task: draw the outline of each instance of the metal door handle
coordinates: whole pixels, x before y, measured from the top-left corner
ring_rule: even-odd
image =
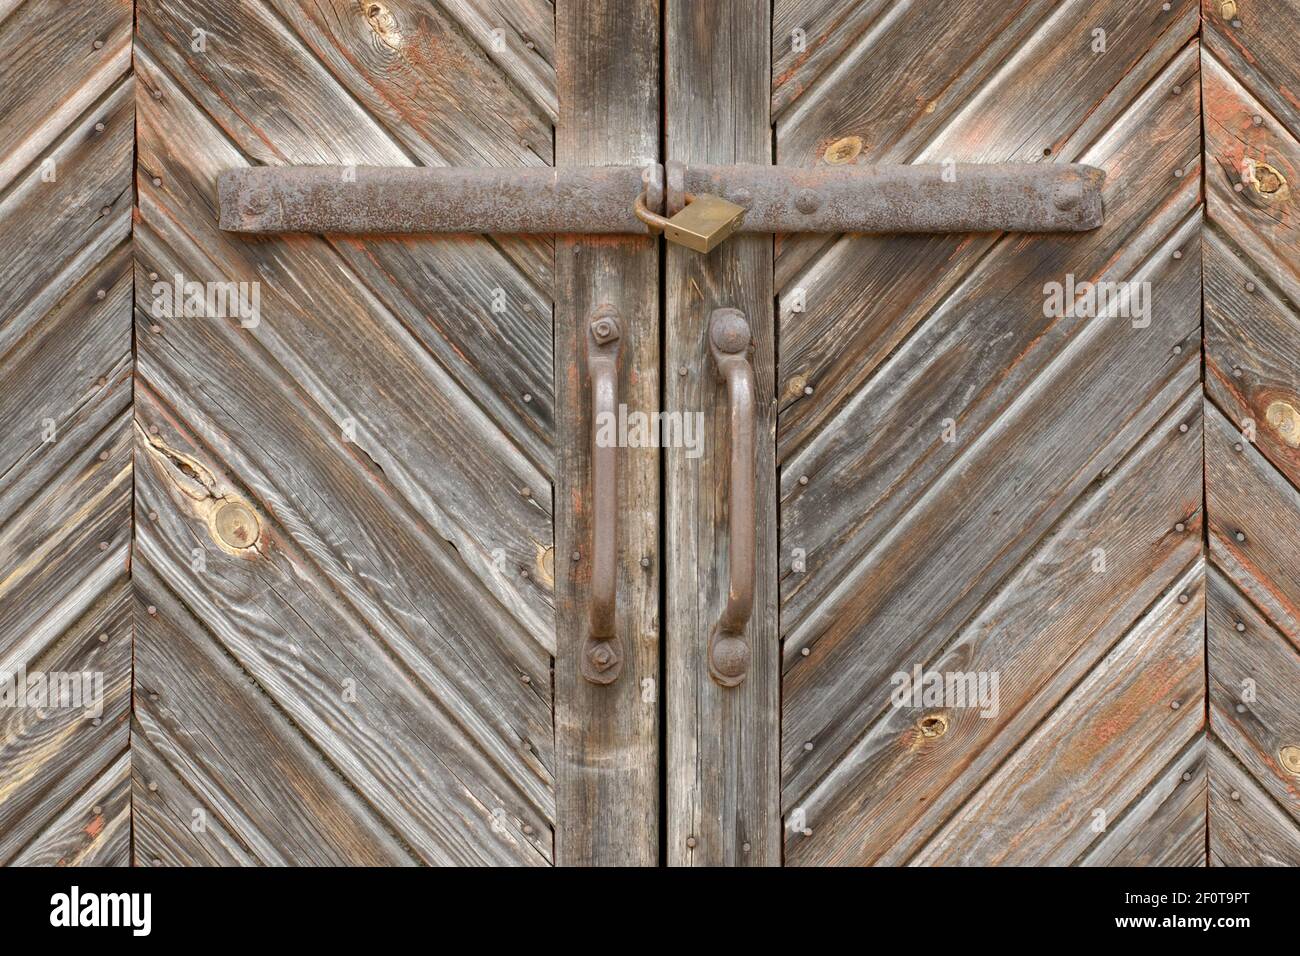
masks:
[[[736,309],[724,308],[712,312],[709,327],[709,349],[728,393],[730,438],[730,470],[728,504],[729,538],[729,580],[726,605],[709,639],[708,662],[710,677],[723,686],[734,687],[744,680],[749,666],[750,650],[744,633],[753,609],[755,578],[756,513],[755,508],[755,441],[756,413],[754,372],[748,356],[751,339],[750,327],[743,313]]]
[[[587,330],[587,362],[592,398],[592,522],[590,628],[580,660],[580,669],[584,679],[597,684],[611,684],[617,679],[622,669],[623,653],[616,631],[617,523],[617,446],[598,442],[601,422],[617,416],[617,372],[621,343],[621,328],[617,312],[610,305],[601,305],[593,312]]]

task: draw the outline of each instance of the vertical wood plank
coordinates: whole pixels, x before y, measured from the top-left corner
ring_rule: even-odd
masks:
[[[659,460],[656,448],[618,449],[617,627],[624,654],[622,673],[606,687],[589,683],[579,674],[579,656],[588,633],[592,502],[590,389],[586,368],[586,329],[593,309],[606,303],[616,308],[622,323],[622,351],[618,372],[618,402],[653,416],[659,408],[658,242],[644,237],[557,237],[555,328],[557,435],[555,570],[558,635],[555,678],[557,787],[556,860],[563,865],[656,865],[659,852],[659,608],[658,585]],[[559,120],[556,145],[556,165],[647,164],[658,162],[660,13],[657,0],[560,0],[556,5]]]
[[[779,664],[776,575],[775,419],[772,245],[771,236],[734,237],[707,256],[669,245],[666,276],[666,410],[689,415],[704,412],[704,452],[695,458],[681,448],[666,448],[668,737],[667,856],[671,865],[775,865],[781,862],[778,784]],[[667,159],[689,163],[771,163],[769,5],[751,0],[668,0],[665,24]],[[757,575],[753,616],[747,632],[752,657],[745,681],[727,689],[710,679],[707,663],[708,638],[724,606],[729,578],[727,494],[730,477],[726,395],[709,356],[706,325],[714,308],[738,307],[751,322],[757,390]]]

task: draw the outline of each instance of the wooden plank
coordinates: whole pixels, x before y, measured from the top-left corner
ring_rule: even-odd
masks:
[[[1235,762],[1255,777],[1261,787],[1300,825],[1300,775],[1283,761],[1284,748],[1300,746],[1300,651],[1275,630],[1264,616],[1217,570],[1211,570],[1207,620],[1210,714],[1211,727],[1221,746],[1233,755]]]
[[[1156,249],[1136,275],[1146,282],[1168,267],[1175,277],[1170,296],[1152,302],[1151,326],[1135,330],[1129,321],[1106,316],[1085,326],[1058,349],[1046,371],[1014,399],[996,426],[977,438],[963,438],[959,467],[948,469],[852,568],[785,642],[783,777],[787,800],[795,800],[833,765],[888,702],[887,675],[932,654],[975,609],[998,580],[1015,567],[1091,481],[1138,441],[1198,376],[1199,314],[1189,306],[1200,290],[1195,238],[1198,220],[1194,218]],[[893,409],[891,422],[916,421],[908,412]],[[1007,323],[1023,323],[1024,312],[1010,311]],[[798,538],[783,541],[785,547],[799,546]],[[970,355],[979,369],[986,357]],[[958,389],[956,379],[941,386]],[[1116,402],[1117,389],[1128,397]]]
[[[356,790],[343,785],[340,771],[292,726],[291,719],[210,632],[164,587],[151,563],[141,561],[134,580],[139,596],[135,645],[137,697],[134,709],[135,798],[136,828],[140,836],[139,858],[163,858],[168,865],[256,864],[267,865],[410,865],[411,852]],[[152,487],[148,462],[141,462],[140,477]],[[153,505],[154,489],[143,490],[140,503]],[[157,601],[151,614],[145,601]]]
[[[1243,251],[1212,226],[1203,233],[1206,382],[1206,394],[1239,429],[1254,422],[1254,447],[1294,485],[1300,486],[1300,431],[1281,431],[1293,421],[1288,408],[1300,408],[1300,348],[1300,317]]]
[[[1213,745],[1210,749],[1210,820],[1209,833],[1210,851],[1217,866],[1300,866],[1300,829],[1271,799],[1250,774],[1243,770],[1225,750]]]
[[[26,168],[0,203],[0,286],[7,293],[0,301],[0,346],[9,347],[44,315],[43,308],[26,308],[35,299],[47,310],[55,301],[42,293],[51,284],[65,289],[83,276],[87,268],[80,254],[93,249],[95,262],[129,237],[132,202],[133,81],[128,79],[115,85],[109,95],[69,127],[42,158],[53,163],[54,182],[43,181],[41,163]],[[71,267],[75,273],[71,281],[59,278]],[[98,123],[104,124],[104,131],[95,130]]]
[[[658,240],[628,237],[558,237],[556,242],[555,379],[558,460],[556,471],[556,859],[563,865],[653,865],[659,860],[659,718],[663,688],[660,667],[659,455],[655,448],[618,448],[617,629],[624,657],[621,675],[610,685],[589,684],[579,673],[580,656],[589,633],[592,521],[591,454],[593,427],[586,349],[587,328],[594,308],[607,303],[617,309],[623,331],[618,375],[618,401],[653,417],[659,410]],[[559,0],[556,5],[559,111],[556,156],[562,165],[653,163],[659,158],[660,10],[658,0]]]
[[[666,271],[665,406],[670,413],[704,414],[703,454],[693,458],[683,447],[666,449],[668,753],[667,849],[669,865],[776,865],[781,859],[778,784],[779,673],[776,568],[774,349],[772,239],[766,236],[733,237],[707,257],[670,246]],[[771,163],[769,4],[735,0],[706,4],[669,0],[665,17],[667,158],[686,163]],[[706,646],[727,598],[729,525],[726,502],[729,474],[727,398],[707,348],[709,315],[719,307],[739,308],[751,323],[756,384],[757,574],[753,614],[745,635],[751,654],[747,676],[737,687],[723,688],[709,677]]]
[[[137,52],[138,73],[148,87],[166,91],[161,100],[143,99],[140,111],[140,162],[162,181],[142,192],[140,221],[155,226],[170,247],[199,246],[182,267],[144,261],[144,276],[219,281],[259,281],[262,322],[237,336],[256,338],[262,348],[251,354],[230,340],[217,351],[235,350],[232,360],[277,391],[283,378],[299,382],[311,407],[330,417],[332,438],[312,455],[347,455],[353,468],[380,468],[387,483],[435,534],[455,548],[455,563],[464,563],[544,649],[554,647],[548,549],[552,546],[549,480],[420,343],[403,319],[368,293],[361,277],[340,268],[340,259],[317,239],[304,237],[252,241],[220,232],[212,207],[216,175],[244,160],[152,63],[150,49]],[[233,334],[214,323],[197,323],[204,327],[181,344],[201,370],[213,361],[198,338]],[[142,330],[145,340],[166,339],[170,326],[193,320],[163,318],[147,323]],[[197,148],[179,152],[168,145],[180,128]],[[156,279],[149,279],[139,300],[153,303]],[[207,207],[201,217],[185,212]],[[493,269],[505,264],[494,254]]]
[[[130,861],[131,812],[129,779],[132,759],[130,752],[125,749],[107,770],[69,804],[44,834],[28,845],[8,864],[16,866],[128,866]]]
[[[1244,83],[1266,106],[1269,112],[1286,126],[1294,137],[1300,139],[1300,98],[1295,91],[1300,90],[1300,63],[1295,54],[1294,36],[1300,35],[1300,7],[1292,0],[1251,0],[1231,8],[1218,0],[1202,0],[1203,40],[1206,50]]]
[[[343,0],[309,3],[298,0],[272,0],[271,5],[287,28],[302,37],[332,73],[384,127],[428,165],[551,165],[551,122],[505,81],[486,49],[470,40],[438,6],[407,0],[390,0],[365,6]],[[431,76],[455,75],[456,85],[429,82]],[[213,37],[213,42],[240,42],[233,37]],[[173,17],[181,19],[185,11],[177,10]]]
[[[136,729],[148,747],[135,783],[139,859],[162,862],[333,862],[545,865],[553,858],[552,580],[551,433],[529,404],[549,407],[548,294],[486,238],[457,237],[430,253],[427,238],[404,245],[297,236],[255,240],[220,232],[213,206],[218,173],[248,163],[472,161],[542,161],[510,132],[519,122],[548,139],[549,124],[439,8],[404,3],[292,7],[179,0],[141,4],[138,54],[142,188],[137,225],[139,530],[134,566],[149,626],[136,658],[142,696]],[[153,306],[177,275],[189,281],[258,283],[260,316],[242,326],[238,317],[168,315]],[[498,317],[490,303],[498,286],[535,311]],[[218,518],[233,508],[252,540],[231,540]],[[199,698],[204,681],[220,689],[220,707]],[[194,810],[208,811],[209,831],[191,830]],[[194,26],[208,31],[205,50],[190,45]],[[458,94],[457,66],[472,80]]]
[[[1292,642],[1300,647],[1300,582],[1294,573],[1295,555],[1300,552],[1300,491],[1290,485],[1213,405],[1206,405],[1206,502],[1210,551],[1216,563]]]
[[[1178,772],[1182,766],[1171,761],[1204,726],[1204,567],[1199,561],[1152,609],[912,862],[924,865],[1060,865],[1076,861],[1095,839],[1098,827],[1116,819],[1140,794],[1154,771]]]
[[[97,0],[79,5],[74,16],[69,16],[60,0],[31,0],[0,21],[0,144],[0,191],[38,157],[121,78],[130,71],[132,14],[131,0]]]
[[[845,348],[831,357],[835,373],[809,380],[799,359],[786,367],[784,344],[808,334],[782,326],[784,396],[791,400],[795,385],[815,391],[781,412],[783,568],[783,630],[789,635],[846,573],[861,549],[888,532],[904,510],[1055,354],[1056,347],[1079,326],[1079,318],[1049,319],[1043,316],[1043,285],[1070,272],[1081,278],[1135,267],[1162,238],[1196,206],[1200,193],[1194,183],[1171,175],[1198,149],[1194,100],[1149,91],[1086,157],[1112,173],[1106,190],[1107,224],[1095,233],[1073,237],[1008,238],[971,273],[965,256],[948,259],[932,246],[910,248],[946,263],[941,271],[896,259],[893,252],[868,264],[868,273],[853,271],[859,289],[882,290],[856,327],[826,326],[816,350],[832,356],[824,342],[841,342]],[[1169,65],[1163,80],[1193,82],[1197,57],[1189,50]],[[856,271],[835,249],[818,267],[818,274],[838,284],[841,266]],[[794,546],[803,550],[805,572],[792,575],[789,554]],[[891,354],[895,341],[923,317],[928,320]],[[897,274],[898,269],[925,271],[931,277],[914,282]],[[1145,134],[1154,126],[1170,131],[1157,142]],[[950,420],[960,440],[942,440]],[[820,410],[798,411],[805,402],[818,402]],[[902,295],[884,294],[886,287],[902,289]],[[1027,248],[1043,253],[1035,258],[1021,253]],[[796,452],[793,447],[810,435],[812,439]]]
[[[1099,480],[962,632],[937,658],[924,664],[927,671],[999,674],[998,713],[983,717],[975,710],[948,710],[946,732],[936,740],[919,735],[919,721],[934,709],[895,708],[877,721],[823,780],[785,814],[788,822],[797,814],[814,836],[809,840],[792,824],[787,827],[787,863],[803,865],[900,861],[941,825],[1200,555],[1201,437],[1199,426],[1200,391],[1194,388],[1107,477]],[[1098,548],[1105,563],[1098,572]]]
[[[15,673],[19,671],[90,675],[92,693],[99,682],[103,697],[97,707],[7,707],[0,709],[0,766],[4,772],[0,789],[0,863],[10,864],[50,852],[78,857],[85,864],[101,860],[103,865],[126,865],[113,832],[73,834],[66,811],[98,791],[112,768],[126,756],[128,745],[132,632],[129,580],[124,566],[114,569],[108,587],[75,608],[44,606],[53,621],[42,621],[38,631],[54,630],[57,638],[42,650],[28,654],[0,653],[0,671]],[[88,574],[60,564],[51,569],[58,575]],[[14,634],[5,620],[0,630],[11,643]],[[76,591],[73,576],[62,581],[67,591]]]
[[[1206,846],[1208,785],[1206,762],[1206,737],[1198,735],[1189,747],[1155,778],[1154,783],[1106,832],[1079,863],[1085,866],[1159,867],[1166,866],[1208,866]]]

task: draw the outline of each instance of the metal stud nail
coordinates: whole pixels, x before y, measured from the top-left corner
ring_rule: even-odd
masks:
[[[102,49],[104,45],[104,41],[100,39],[96,39],[92,44],[93,48],[97,50]]]
[[[100,643],[107,643],[109,639],[109,633],[101,633],[98,638]]]
[[[521,676],[521,682],[525,684],[531,684],[531,677],[526,674]]]
[[[1234,801],[1240,801],[1241,797],[1240,792],[1234,789],[1230,793],[1230,799]]]
[[[1246,713],[1247,709],[1246,705],[1243,703],[1238,703],[1235,707],[1236,712],[1240,714]]]
[[[1257,114],[1252,117],[1252,121],[1255,126],[1260,126],[1263,122],[1263,116]]]
[[[688,373],[688,370],[686,366],[680,366],[678,372],[679,376],[685,377]]]
[[[1183,254],[1181,250],[1174,250],[1171,257],[1175,260],[1181,260]]]
[[[801,649],[801,655],[805,657],[810,656],[811,651],[809,647],[805,647]]]
[[[1238,542],[1243,542],[1247,539],[1245,533],[1241,531],[1237,531],[1234,536]]]
[[[1255,283],[1249,281],[1245,283],[1244,289],[1248,293],[1254,293],[1256,289]]]
[[[814,390],[811,385],[805,385],[803,389],[804,395],[808,396],[812,395]]]
[[[1174,171],[1175,178],[1182,178],[1184,172],[1182,168],[1179,168]]]
[[[1186,433],[1189,429],[1188,423],[1180,423],[1179,428],[1180,433]]]
[[[1181,706],[1181,702],[1177,700],[1173,700],[1175,701],[1171,701],[1170,706],[1172,710],[1178,710]]]
[[[94,128],[96,132],[103,132],[107,126],[102,122],[96,123]]]
[[[1192,780],[1192,774],[1189,772],[1184,772],[1182,775],[1182,780],[1186,782]]]
[[[1180,533],[1184,532],[1186,530],[1186,526],[1184,522],[1179,522],[1174,525],[1176,531]]]
[[[524,824],[522,828],[522,832],[526,835],[533,835],[534,829],[530,824]]]
[[[112,210],[110,206],[104,206],[101,210],[101,217],[105,217],[109,215]]]
[[[99,460],[103,461],[107,461],[110,456],[110,452],[107,450],[103,450],[99,455]]]
[[[157,782],[151,781],[148,785],[148,789],[152,792],[156,792],[159,788]]]
[[[1246,625],[1243,621],[1239,621],[1235,622],[1235,628],[1239,633],[1246,631]]]
[[[151,616],[157,616],[157,610],[156,606],[150,605],[147,608],[147,614]]]
[[[98,300],[102,300],[106,298],[107,292],[105,289],[98,289],[96,292],[96,297]]]
[[[98,546],[100,551],[104,551],[108,550],[109,546],[109,542],[105,541],[101,541]]]
[[[806,486],[809,482],[809,477],[806,475],[801,475],[798,480],[798,483],[803,486]]]
[[[1238,442],[1239,443],[1234,443],[1233,447],[1235,451],[1239,453],[1243,451],[1244,447],[1242,443]]]
[[[571,553],[571,560],[575,562],[580,561],[581,557],[581,553],[576,550]]]
[[[688,836],[685,842],[687,847],[692,849],[697,846],[697,839],[693,836]]]
[[[1185,604],[1189,602],[1190,598],[1187,593],[1183,593],[1178,596],[1178,602],[1181,604]]]
[[[810,741],[803,743],[803,749],[807,752],[811,752],[814,748],[814,744]]]

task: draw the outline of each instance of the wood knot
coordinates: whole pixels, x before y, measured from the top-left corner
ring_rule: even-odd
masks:
[[[918,727],[924,737],[935,738],[943,736],[949,727],[947,716],[940,714],[932,714],[924,717],[918,722]]]
[[[362,0],[363,9],[368,23],[372,30],[381,41],[390,46],[395,46],[401,43],[403,38],[396,17],[386,6],[373,0]]]
[[[863,148],[863,140],[857,136],[849,136],[834,141],[824,150],[823,157],[828,164],[837,165],[850,163],[859,156]]]
[[[1300,447],[1300,410],[1290,403],[1282,400],[1275,400],[1268,405],[1265,415],[1267,421],[1270,426],[1287,445],[1293,448]]]
[[[1250,185],[1254,194],[1261,199],[1269,203],[1289,202],[1289,187],[1286,179],[1278,169],[1270,164],[1248,159],[1244,161],[1243,181]]]
[[[259,524],[256,516],[250,508],[241,502],[229,500],[222,503],[213,513],[213,529],[220,542],[231,549],[240,550],[254,546],[259,536]]]

